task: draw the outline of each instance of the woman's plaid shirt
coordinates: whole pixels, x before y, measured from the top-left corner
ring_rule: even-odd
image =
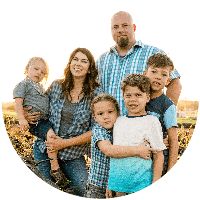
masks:
[[[64,133],[64,135],[59,135],[59,131],[61,119],[61,114],[63,106],[65,101],[65,97],[63,96],[62,91],[61,85],[59,80],[53,82],[47,91],[49,96],[50,103],[49,112],[49,120],[55,133],[59,136],[63,138],[71,138],[82,134],[90,130],[91,122],[91,113],[90,106],[92,98],[101,92],[101,88],[97,88],[94,93],[93,97],[84,96],[77,104],[75,111],[73,115],[73,121],[70,128],[68,129],[67,133]],[[69,160],[81,157],[82,155],[87,154],[89,150],[88,151],[89,146],[88,144],[84,144],[84,145],[77,146],[73,146],[59,151],[59,157],[60,159]],[[41,141],[39,141],[39,145],[40,149],[44,151],[45,147],[44,143]]]

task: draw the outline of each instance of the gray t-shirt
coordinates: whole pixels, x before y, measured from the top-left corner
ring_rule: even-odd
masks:
[[[25,79],[16,85],[13,91],[13,98],[22,98],[24,99],[23,104],[24,107],[28,106],[32,106],[34,108],[30,111],[33,112],[41,112],[42,116],[48,117],[49,107],[49,99],[47,94],[46,94],[44,89],[42,85],[31,80],[27,78]]]

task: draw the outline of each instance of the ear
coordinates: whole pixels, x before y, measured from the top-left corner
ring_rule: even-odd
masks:
[[[171,82],[170,78],[168,78],[166,83],[165,86],[168,86],[170,83]]]
[[[147,97],[147,104],[150,100],[150,94],[148,94]]]
[[[95,116],[93,112],[92,115],[92,117],[95,121]]]
[[[136,26],[137,25],[133,24],[133,29],[135,33],[136,30]]]

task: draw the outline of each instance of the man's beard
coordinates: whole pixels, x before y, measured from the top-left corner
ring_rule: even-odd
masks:
[[[121,37],[118,42],[118,46],[122,48],[124,48],[128,46],[129,42],[129,41],[128,37]]]

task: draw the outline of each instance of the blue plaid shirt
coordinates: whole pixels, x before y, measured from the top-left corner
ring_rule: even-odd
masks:
[[[91,162],[88,180],[88,183],[102,188],[106,188],[107,186],[108,177],[109,171],[109,166],[110,158],[101,152],[97,145],[98,141],[100,141],[107,140],[112,142],[112,132],[104,128],[97,124],[95,124],[92,129],[91,151]]]
[[[94,92],[94,93],[93,97],[91,97],[85,96],[77,103],[75,111],[73,114],[73,120],[71,125],[67,132],[68,133],[65,133],[66,138],[70,138],[73,137],[78,136],[90,130],[91,120],[91,116],[90,105],[92,98],[98,94],[101,93],[101,89],[97,88]],[[51,85],[47,92],[48,92],[50,102],[49,109],[49,120],[55,133],[59,136],[61,137],[64,135],[59,135],[59,131],[61,119],[61,114],[65,99],[64,95],[62,94],[62,90],[61,85],[58,81],[54,81]],[[60,159],[69,160],[78,158],[87,153],[89,145],[87,144],[83,144],[85,145],[74,146],[59,151],[59,155],[58,155]],[[40,150],[44,152],[45,148],[46,148],[44,142],[38,139],[37,143],[39,146]]]
[[[115,47],[112,47],[109,52],[104,53],[97,61],[97,65],[100,77],[100,80],[103,91],[113,96],[117,99],[121,109],[121,114],[126,116],[127,112],[124,103],[122,94],[121,89],[121,81],[129,74],[143,74],[147,66],[147,61],[150,56],[156,53],[160,52],[164,53],[163,51],[155,47],[146,45],[141,42],[142,41],[137,41],[124,57],[120,57]],[[179,73],[175,70],[171,73],[171,79],[174,79],[180,77]]]

